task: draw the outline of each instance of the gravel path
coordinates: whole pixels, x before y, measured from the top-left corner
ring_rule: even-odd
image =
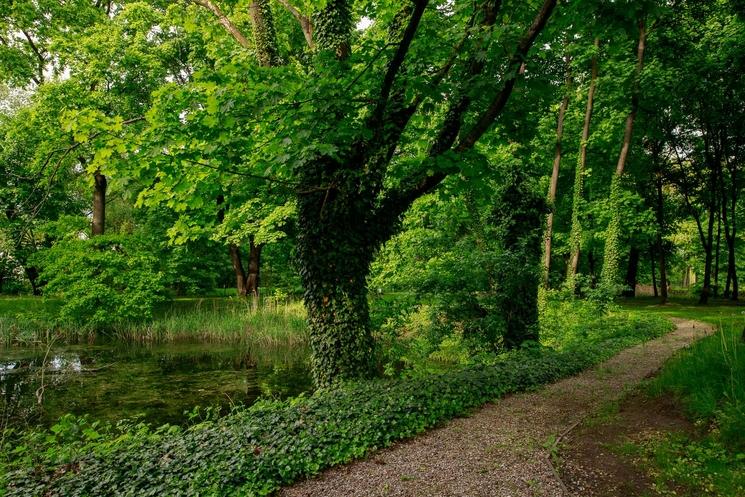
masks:
[[[457,419],[413,439],[373,453],[366,459],[348,465],[330,469],[314,479],[302,482],[281,491],[280,495],[287,497],[417,496],[520,497],[526,496],[570,497],[548,460],[549,448],[557,436],[571,429],[583,418],[605,403],[620,398],[624,391],[656,372],[674,352],[712,331],[711,327],[695,321],[674,320],[678,328],[662,338],[628,349],[593,369],[550,385],[536,392],[510,396],[479,410],[469,417]]]

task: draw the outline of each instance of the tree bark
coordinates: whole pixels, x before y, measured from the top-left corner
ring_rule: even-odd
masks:
[[[584,187],[584,178],[587,155],[587,145],[590,134],[590,127],[594,103],[594,99],[599,71],[598,66],[597,50],[599,49],[600,39],[595,37],[594,46],[596,52],[593,56],[592,61],[591,78],[587,100],[582,133],[580,143],[579,157],[575,173],[570,240],[570,257],[567,272],[567,281],[573,288],[575,276],[578,270],[581,245],[582,229],[580,218],[580,213]]]
[[[249,9],[249,14],[251,19],[255,49],[257,58],[260,64],[265,67],[270,67],[280,65],[280,60],[272,14],[270,9],[269,0],[252,0]]]
[[[663,187],[663,182],[662,173],[658,170],[656,177],[656,188],[657,192],[656,201],[656,216],[658,227],[656,239],[657,249],[658,263],[660,275],[660,295],[662,305],[668,301],[668,286],[666,270],[666,263],[665,250],[663,240],[663,236],[665,232],[664,204]],[[655,153],[654,161],[658,164],[659,155]]]
[[[235,40],[244,48],[250,48],[250,44],[248,40],[238,28],[223,12],[217,4],[210,0],[191,0],[196,4],[201,6],[212,12],[217,17],[218,21]]]
[[[550,210],[546,218],[546,222],[544,238],[544,250],[543,287],[549,289],[549,276],[551,257],[552,240],[554,213],[554,207],[556,196],[562,152],[562,141],[565,115],[569,101],[569,92],[571,85],[571,77],[569,71],[569,67],[570,59],[568,55],[564,58],[567,66],[567,75],[565,89],[565,94],[560,105],[557,122],[555,152],[552,173],[548,195],[548,201]]]
[[[253,240],[250,241],[248,268],[248,273],[246,279],[246,294],[256,298],[259,296],[260,280],[260,261],[263,245],[259,244],[255,244]]]
[[[713,233],[715,216],[718,212],[716,197],[716,190],[709,193],[713,196],[709,203],[709,210],[706,236],[704,234],[699,222],[699,233],[705,253],[704,279],[702,291],[699,300],[699,304],[707,304],[712,294],[711,285],[713,254]],[[717,185],[717,171],[716,167],[711,167],[711,185]]]
[[[720,207],[717,211],[717,240],[714,251],[714,287],[713,292],[715,297],[719,297],[719,257],[722,247],[722,211]],[[727,275],[727,290],[725,290],[725,294],[729,294],[729,272]]]
[[[708,243],[704,244],[705,254],[704,279],[702,291],[699,300],[699,304],[707,304],[712,293],[711,290],[712,265],[713,255],[713,233],[714,215],[715,209],[710,208],[709,217],[709,221],[707,229],[707,235]]]
[[[32,289],[32,294],[35,296],[39,296],[42,294],[40,286],[38,282],[39,272],[37,268],[33,266],[28,266],[24,265],[24,271],[31,285]]]
[[[105,230],[106,193],[107,191],[107,177],[97,170],[94,174],[93,214],[92,215],[92,236],[104,235]]]
[[[626,288],[623,293],[624,297],[634,298],[635,294],[637,282],[638,268],[640,256],[639,250],[634,246],[632,246],[629,254],[629,258],[625,280]]]
[[[242,262],[242,258],[240,248],[235,244],[229,244],[229,252],[236,279],[236,286],[238,295],[243,296],[247,296],[247,289],[246,282],[247,280],[245,271]]]

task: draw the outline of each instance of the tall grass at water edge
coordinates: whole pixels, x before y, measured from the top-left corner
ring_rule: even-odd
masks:
[[[268,296],[259,300],[239,298],[203,299],[177,299],[158,311],[152,320],[140,322],[112,322],[107,330],[94,330],[78,325],[58,322],[56,310],[60,305],[57,301],[27,298],[21,302],[16,299],[0,299],[0,347],[13,345],[30,346],[45,344],[55,341],[59,343],[93,342],[101,338],[142,344],[172,342],[213,342],[247,344],[264,348],[279,347],[299,347],[307,344],[306,315],[302,302]]]
[[[299,301],[281,302],[268,299],[260,303],[249,300],[236,300],[229,305],[197,305],[193,310],[174,310],[146,323],[124,323],[114,328],[113,335],[118,340],[141,343],[175,342],[184,341],[247,343],[265,348],[291,346],[304,346],[307,342],[307,332],[305,308]]]

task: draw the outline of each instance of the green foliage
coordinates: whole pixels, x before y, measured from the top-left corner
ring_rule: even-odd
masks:
[[[682,435],[670,435],[661,440],[655,439],[645,441],[635,452],[640,453],[653,468],[654,488],[663,496],[703,497],[708,495],[715,496],[739,496],[745,494],[745,453],[733,453],[719,441],[708,437],[698,441]]]
[[[624,338],[631,340],[642,340],[647,334],[648,329],[672,330],[673,326],[668,320],[660,316],[622,310],[614,306],[609,312],[607,307],[588,300],[570,300],[556,299],[543,308],[541,314],[541,342],[549,346],[561,348],[570,348],[579,346],[584,343],[598,343],[609,339]]]
[[[319,391],[310,397],[300,397],[286,401],[265,401],[214,421],[206,421],[182,431],[167,427],[152,429],[135,425],[123,431],[94,428],[86,434],[87,421],[83,421],[81,429],[70,428],[59,431],[77,434],[68,447],[57,447],[61,439],[56,436],[31,436],[20,443],[20,460],[6,460],[0,470],[0,479],[5,479],[6,497],[18,496],[176,495],[270,495],[283,485],[316,473],[325,468],[361,457],[370,451],[409,437],[506,394],[532,388],[578,372],[609,357],[625,346],[661,335],[667,328],[656,328],[658,321],[646,323],[636,336],[610,338],[594,344],[585,343],[559,351],[537,348],[525,348],[500,356],[490,365],[476,365],[418,378],[350,383]],[[90,444],[92,432],[106,434],[94,445]],[[29,457],[37,457],[38,466],[28,467]]]
[[[107,236],[84,240],[61,241],[49,249],[37,254],[37,260],[42,269],[41,278],[46,282],[45,293],[63,300],[58,317],[62,321],[93,328],[109,328],[113,323],[123,321],[137,321],[151,319],[156,305],[165,299],[165,290],[163,286],[163,274],[157,270],[157,260],[136,241],[120,236]]]
[[[652,392],[659,393],[669,392],[681,399],[688,413],[696,420],[713,424],[715,439],[734,452],[745,452],[745,360],[745,342],[742,338],[741,327],[741,319],[722,326],[714,336],[705,338],[680,354],[667,364],[660,375],[652,384]]]

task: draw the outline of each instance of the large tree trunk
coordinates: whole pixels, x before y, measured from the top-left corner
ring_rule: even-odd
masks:
[[[587,100],[582,133],[580,143],[579,157],[575,173],[571,224],[570,239],[570,257],[567,269],[567,285],[575,287],[574,281],[578,270],[582,235],[581,214],[587,153],[587,143],[589,139],[591,119],[594,105],[594,98],[599,70],[598,65],[597,52],[600,42],[600,38],[595,38],[594,45],[596,52],[593,56],[591,77]]]
[[[646,30],[645,23],[642,18],[639,22],[639,36],[637,48],[637,62],[631,96],[631,108],[626,120],[623,141],[611,187],[611,220],[606,235],[603,268],[601,272],[601,280],[604,285],[611,287],[617,282],[618,274],[619,256],[618,252],[621,234],[621,223],[620,216],[621,212],[620,195],[621,184],[620,180],[624,172],[631,146],[633,134],[633,128],[639,104],[639,87],[641,75],[643,69],[646,38]]]
[[[367,284],[369,269],[376,250],[395,232],[402,207],[393,203],[382,212],[377,209],[378,187],[369,183],[362,188],[358,168],[327,156],[307,164],[299,172],[297,196],[298,227],[297,240],[297,256],[300,266],[299,271],[304,291],[303,295],[309,326],[312,374],[317,387],[326,387],[340,381],[369,377],[373,374],[375,361],[374,342],[370,329]],[[375,164],[369,164],[370,170],[375,170]],[[317,185],[329,185],[322,189]]]
[[[106,193],[107,189],[107,177],[99,172],[101,171],[96,171],[94,175],[93,214],[92,215],[92,236],[104,235],[105,230]]]
[[[246,280],[246,294],[254,297],[259,297],[260,279],[260,261],[263,245],[259,244],[255,244],[252,239],[250,243],[248,267],[248,272]]]
[[[640,254],[639,250],[633,245],[630,250],[627,270],[625,280],[626,287],[623,293],[624,297],[635,297],[635,294],[637,282],[638,269]]]
[[[557,122],[555,153],[551,178],[548,195],[548,201],[550,209],[549,213],[547,214],[544,238],[544,269],[543,282],[544,288],[549,289],[549,276],[551,257],[552,235],[553,230],[554,210],[562,152],[562,141],[565,115],[569,101],[569,92],[571,84],[571,78],[569,74],[569,65],[570,59],[568,54],[565,59],[567,66],[567,79],[566,83],[565,94],[560,105]]]
[[[374,356],[374,343],[370,330],[366,280],[373,254],[378,244],[370,238],[373,234],[364,221],[369,218],[372,199],[364,195],[336,190],[316,191],[310,185],[322,183],[333,169],[320,164],[315,169],[317,174],[307,171],[308,188],[298,198],[298,256],[301,265],[300,272],[304,290],[304,301],[308,316],[312,354],[311,359],[313,374],[317,386],[322,387],[343,380],[370,376],[373,372]]]

